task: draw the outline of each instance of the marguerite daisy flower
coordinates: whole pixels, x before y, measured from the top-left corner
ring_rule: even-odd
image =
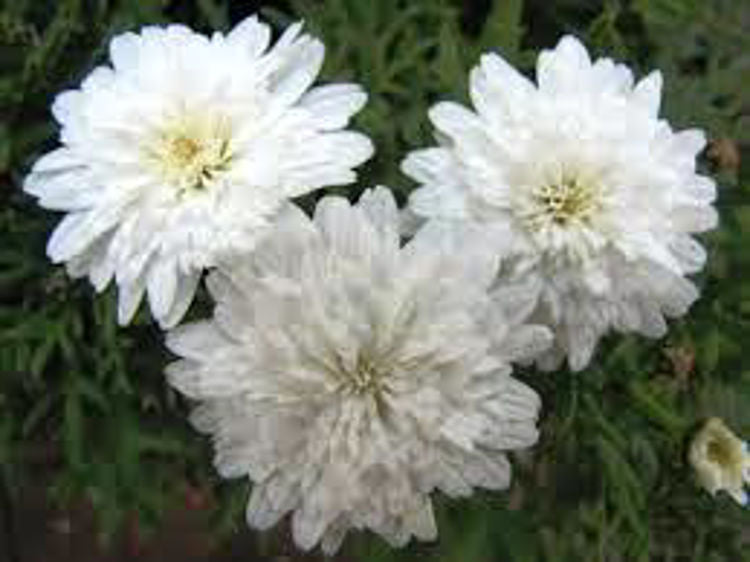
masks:
[[[218,32],[208,38],[180,25],[145,27],[139,34],[125,33],[112,39],[109,50],[111,66],[97,67],[77,89],[61,93],[54,102],[53,114],[61,126],[61,147],[39,158],[26,180],[25,191],[38,197],[42,207],[69,212],[49,239],[48,254],[54,262],[65,262],[71,276],[87,276],[99,291],[114,277],[119,288],[119,322],[128,323],[146,291],[153,314],[162,326],[174,326],[188,308],[203,269],[214,265],[219,257],[235,251],[247,251],[256,244],[286,200],[324,186],[350,183],[356,179],[352,169],[372,155],[372,143],[363,135],[342,130],[367,97],[356,84],[335,84],[309,89],[321,67],[325,49],[318,40],[300,33],[301,24],[291,25],[270,49],[271,29],[251,16],[225,35]]]
[[[689,453],[689,459],[700,485],[713,495],[720,491],[728,493],[735,501],[744,506],[748,504],[748,495],[744,488],[750,483],[750,454],[747,443],[739,438],[718,418],[710,418],[702,427],[692,440]]]
[[[482,223],[505,259],[498,281],[516,289],[535,320],[553,328],[557,345],[539,361],[543,368],[555,368],[566,355],[571,368],[578,371],[588,364],[599,338],[612,329],[659,337],[667,331],[664,316],[681,316],[698,296],[698,289],[684,276],[702,269],[706,253],[691,235],[713,228],[718,220],[713,206],[715,183],[695,170],[695,158],[706,142],[701,130],[675,132],[659,115],[662,76],[656,71],[634,85],[631,70],[606,58],[592,62],[583,44],[568,35],[551,51],[542,51],[537,64],[537,85],[526,79],[496,54],[485,54],[470,76],[470,92],[475,112],[453,102],[438,103],[430,112],[440,146],[411,153],[403,163],[403,171],[423,185],[409,199],[412,210],[425,218],[444,217]]]
[[[395,545],[404,545],[412,535],[427,541],[437,536],[429,492],[440,490],[450,496],[465,496],[476,486],[501,490],[509,485],[510,467],[506,452],[531,446],[537,439],[538,396],[532,389],[511,377],[510,361],[531,358],[551,342],[551,332],[543,327],[526,324],[507,307],[490,307],[488,290],[496,271],[495,255],[435,225],[421,229],[407,246],[399,248],[398,210],[387,188],[366,192],[354,208],[344,198],[328,196],[319,203],[312,221],[291,205],[254,253],[214,270],[207,283],[216,303],[213,319],[176,328],[168,334],[167,346],[182,359],[167,367],[168,382],[199,404],[191,417],[197,429],[213,436],[216,467],[223,477],[248,477],[255,483],[246,514],[250,526],[265,530],[291,511],[294,541],[305,550],[320,542],[325,552],[335,552],[350,528],[370,528]]]

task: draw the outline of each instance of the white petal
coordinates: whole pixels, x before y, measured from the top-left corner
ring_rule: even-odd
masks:
[[[537,64],[537,80],[540,90],[550,93],[557,93],[574,91],[588,85],[588,74],[591,68],[591,62],[585,46],[574,36],[568,35],[562,38],[554,50],[545,50],[540,53]]]
[[[378,245],[376,232],[372,226],[361,220],[360,210],[352,208],[344,198],[333,196],[327,196],[320,201],[315,209],[314,221],[320,230],[327,244],[342,256],[356,260],[367,259]]]
[[[498,55],[490,53],[482,55],[479,66],[472,70],[470,77],[470,92],[472,102],[482,116],[500,123],[506,117],[511,117],[517,115],[524,110],[525,104],[535,95],[536,89],[533,84]]]
[[[97,204],[102,198],[102,193],[98,186],[92,184],[87,172],[78,168],[74,168],[69,171],[65,171],[54,173],[33,173],[27,177],[24,183],[24,190],[29,193],[38,197],[40,206],[48,209],[73,211],[89,209]]]
[[[326,555],[331,556],[339,550],[346,536],[348,529],[345,524],[340,524],[338,525],[329,526],[322,538],[321,544],[321,548]]]
[[[79,277],[84,275],[88,275],[91,282],[97,292],[101,292],[109,283],[114,275],[115,269],[115,261],[109,251],[109,243],[111,236],[103,235],[91,245],[82,253],[77,255],[66,263],[66,270],[71,277]]]
[[[491,452],[486,454],[479,452],[467,457],[467,465],[465,469],[467,478],[473,485],[492,490],[503,490],[508,488],[510,484],[511,474],[511,467],[504,453]]]
[[[257,58],[268,48],[271,38],[271,32],[269,26],[260,22],[256,16],[252,15],[237,24],[227,36],[226,39],[227,44],[242,51],[244,55],[250,58]]]
[[[54,231],[47,244],[47,255],[55,262],[65,261],[85,251],[94,240],[110,228],[117,218],[117,210],[109,209],[101,212],[94,210],[82,212],[74,212],[65,216]]]
[[[560,347],[554,347],[539,357],[536,364],[541,371],[547,372],[551,372],[559,370],[565,359],[566,351]]]
[[[654,338],[661,338],[667,333],[667,325],[659,309],[648,303],[643,303],[639,306],[640,316],[640,321],[639,332],[647,337]]]
[[[361,196],[358,203],[359,207],[375,228],[379,231],[394,245],[398,248],[399,216],[399,212],[392,192],[387,188],[383,186],[378,186],[373,189],[365,191]]]
[[[66,147],[62,147],[45,154],[36,161],[32,168],[32,177],[45,172],[60,172],[76,168],[84,167],[84,165],[77,157],[73,151]],[[34,195],[40,194],[26,186],[30,180],[27,178],[24,184],[25,191]]]
[[[445,182],[450,174],[455,177],[454,164],[449,151],[443,148],[431,148],[410,152],[402,163],[401,168],[404,173],[416,181],[426,184],[437,184]]]
[[[166,316],[173,304],[177,290],[178,278],[177,265],[175,261],[164,257],[159,256],[154,258],[150,266],[147,271],[147,283],[149,303],[153,314],[160,322]]]
[[[432,259],[436,254],[444,257],[444,276],[451,272],[457,278],[473,284],[478,288],[487,289],[495,279],[498,271],[499,260],[493,244],[481,229],[455,221],[431,220],[419,229],[412,239],[404,248],[404,262],[408,265],[409,259],[416,263],[422,258]]]
[[[118,324],[122,326],[129,324],[133,317],[143,297],[146,287],[146,276],[143,275],[126,284],[118,284]]]
[[[429,185],[413,191],[410,195],[409,204],[411,209],[418,215],[425,217],[433,217],[437,219],[459,219],[468,218],[469,214],[466,208],[465,192],[456,186],[448,185]]]
[[[715,208],[708,206],[682,206],[673,210],[671,218],[676,228],[679,231],[691,233],[699,233],[714,229],[718,226],[719,217]]]
[[[590,362],[600,335],[590,326],[577,326],[569,330],[568,335],[569,344],[568,355],[568,360],[569,366],[572,371],[579,371],[585,368]]]
[[[217,330],[215,325],[208,321],[203,321],[183,325],[173,329],[168,332],[166,340],[166,345],[171,352],[177,355],[191,359],[200,360],[215,349],[226,345],[227,341],[225,336]]]
[[[682,277],[674,275],[669,275],[665,278],[664,276],[659,277],[661,305],[663,313],[670,317],[679,317],[684,315],[700,295],[698,290],[692,282]]]
[[[292,531],[295,544],[302,550],[309,550],[318,542],[325,530],[325,523],[323,519],[316,514],[309,513],[303,508],[295,511],[292,520]]]
[[[672,138],[672,151],[677,154],[691,160],[699,153],[703,150],[706,145],[706,137],[704,132],[699,129],[690,129],[676,133]]]
[[[678,261],[684,273],[690,274],[701,270],[705,264],[707,256],[704,248],[695,240],[691,237],[686,235],[681,235],[674,238],[670,244],[670,248]]]
[[[536,308],[539,298],[541,288],[539,280],[533,278],[526,282],[520,282],[510,283],[501,280],[499,284],[492,294],[493,300],[493,304],[501,313],[503,317],[501,320],[511,326],[517,325],[524,322]]]
[[[411,238],[416,232],[424,223],[424,219],[415,213],[408,207],[399,210],[399,232],[402,237]]]
[[[174,327],[182,318],[187,311],[194,297],[201,275],[201,271],[192,271],[187,273],[183,272],[178,272],[177,277],[177,285],[171,306],[162,318],[158,318],[161,329],[168,329]]]
[[[136,71],[141,60],[141,40],[139,36],[131,32],[127,32],[116,36],[111,41],[109,47],[110,58],[115,69],[120,72]]]
[[[287,510],[285,505],[280,509],[274,506],[275,502],[268,497],[269,491],[265,485],[255,485],[252,491],[251,497],[246,510],[246,521],[250,527],[260,530],[264,530],[268,529],[277,523],[285,515]]]
[[[516,328],[503,340],[498,349],[498,353],[508,361],[523,362],[534,360],[544,352],[548,350],[552,343],[553,335],[549,329],[543,326],[525,326],[520,328]]]
[[[682,185],[684,195],[694,202],[707,204],[713,202],[716,197],[716,183],[710,178],[703,176],[695,175]]]
[[[344,185],[356,181],[356,174],[352,169],[370,158],[374,152],[374,148],[370,139],[359,133],[348,131],[343,131],[325,134],[318,137],[316,146],[307,146],[304,153],[299,153],[287,163],[287,167],[283,170],[284,194],[289,197],[295,197],[315,189],[326,186]]]
[[[429,111],[429,117],[432,122],[439,131],[453,137],[467,137],[476,139],[481,143],[481,123],[477,116],[469,110],[459,104],[451,102],[441,102],[433,106]]]
[[[633,87],[633,75],[629,68],[621,64],[616,64],[611,59],[603,58],[596,61],[592,67],[592,85],[603,93],[615,95],[629,95]]]
[[[744,507],[748,505],[748,494],[745,490],[736,488],[727,489],[727,491],[730,495],[739,505]]]
[[[57,122],[65,126],[74,126],[80,122],[81,118],[81,109],[84,103],[84,96],[79,90],[68,90],[57,95],[52,105],[52,112]]]
[[[300,34],[303,26],[302,22],[294,22],[287,27],[273,47],[269,55],[284,55],[296,42],[300,40]]]
[[[362,109],[367,100],[367,94],[357,84],[333,84],[314,88],[305,94],[300,101],[300,106],[310,111],[316,125],[323,130],[333,130],[345,127],[353,115]]]
[[[437,539],[437,528],[431,502],[427,498],[419,508],[411,511],[405,516],[406,524],[413,534],[419,539],[425,541],[432,541]]]
[[[663,80],[660,71],[654,71],[638,82],[632,94],[631,100],[640,106],[652,117],[657,117],[660,109],[662,84]]]
[[[296,52],[288,64],[275,79],[271,86],[273,94],[273,102],[275,106],[282,108],[288,107],[299,100],[303,94],[310,86],[317,76],[322,65],[325,51],[323,44],[317,40],[304,36],[298,40]]]

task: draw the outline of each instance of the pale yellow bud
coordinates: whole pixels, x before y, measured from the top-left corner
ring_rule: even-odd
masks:
[[[748,501],[748,496],[744,488],[750,480],[750,454],[747,449],[747,444],[739,438],[718,418],[710,418],[693,438],[689,453],[689,460],[695,471],[698,483],[712,494],[722,491],[728,492],[740,505],[746,505]]]

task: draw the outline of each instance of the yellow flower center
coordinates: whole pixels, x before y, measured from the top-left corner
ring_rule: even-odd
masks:
[[[354,370],[346,373],[347,379],[347,389],[354,394],[362,394],[366,393],[379,394],[384,388],[383,374],[373,363],[373,362],[365,357],[360,357]]]
[[[539,211],[530,217],[532,224],[540,222],[551,222],[564,228],[574,222],[583,222],[589,219],[594,211],[598,208],[597,191],[591,183],[582,181],[576,178],[564,178],[560,181],[543,185],[534,192],[533,197]]]
[[[200,151],[200,145],[193,139],[182,136],[179,136],[171,141],[167,149],[168,154],[166,158],[171,159],[172,163],[178,167],[188,167],[192,162]]]
[[[707,456],[709,460],[723,466],[730,466],[735,461],[732,449],[724,440],[716,439],[709,442],[707,446]]]
[[[163,128],[156,132],[144,147],[144,153],[147,163],[166,184],[173,186],[180,195],[190,192],[203,190],[214,182],[228,167],[232,157],[231,144],[231,131],[225,118],[207,115],[183,115],[172,120]]]

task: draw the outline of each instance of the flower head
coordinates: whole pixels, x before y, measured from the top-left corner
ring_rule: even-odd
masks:
[[[574,37],[564,37],[553,51],[543,51],[538,58],[536,86],[495,54],[486,54],[471,74],[471,98],[476,112],[451,102],[438,103],[429,114],[437,130],[438,147],[412,152],[403,163],[403,171],[423,185],[410,197],[411,210],[425,218],[450,218],[481,223],[504,259],[499,281],[520,290],[534,319],[553,328],[557,345],[539,361],[544,368],[555,368],[566,355],[571,369],[586,367],[600,337],[611,329],[659,337],[667,331],[664,316],[682,316],[699,293],[685,276],[702,268],[706,253],[691,235],[714,227],[718,218],[711,204],[716,194],[713,180],[695,173],[695,158],[706,143],[702,131],[674,132],[667,122],[658,117],[662,76],[656,71],[636,84],[629,69],[606,58],[591,61],[585,48]]]
[[[182,359],[167,367],[168,381],[187,396],[199,402],[192,419],[198,429],[214,437],[216,467],[224,477],[247,476],[255,483],[247,511],[249,525],[267,529],[290,511],[295,542],[306,550],[320,541],[325,552],[336,551],[349,528],[370,528],[397,546],[406,543],[412,535],[428,541],[437,535],[429,492],[438,489],[451,496],[469,495],[473,487],[505,489],[511,479],[507,451],[528,447],[536,441],[539,398],[533,390],[511,377],[510,361],[528,359],[551,343],[549,329],[526,324],[510,307],[489,307],[489,301],[503,297],[487,293],[496,271],[495,254],[467,242],[464,235],[432,225],[421,230],[401,249],[398,234],[399,215],[393,197],[386,188],[366,192],[355,207],[339,196],[322,199],[312,220],[291,206],[255,252],[211,273],[208,284],[217,305],[212,320],[179,327],[168,334],[167,346]]]
[[[690,447],[689,458],[701,486],[714,495],[720,491],[725,491],[736,501],[741,505],[747,505],[748,497],[744,487],[750,483],[750,455],[747,444],[740,439],[718,418],[711,418],[703,426],[693,439]]]
[[[324,186],[354,182],[353,168],[371,156],[372,145],[364,135],[342,130],[367,97],[356,84],[335,84],[310,89],[323,61],[324,47],[318,40],[300,33],[300,24],[291,25],[270,49],[271,28],[251,16],[225,35],[217,32],[210,39],[180,25],[145,27],[139,34],[125,33],[112,39],[109,50],[111,66],[97,67],[76,90],[62,92],[53,103],[53,114],[61,126],[61,147],[39,158],[25,182],[25,191],[38,197],[42,207],[68,212],[49,240],[48,253],[54,262],[65,262],[71,276],[87,276],[99,291],[115,278],[119,288],[119,322],[128,323],[146,291],[154,317],[165,327],[176,324],[189,306],[202,270],[235,251],[249,251],[266,232],[286,200]]]

